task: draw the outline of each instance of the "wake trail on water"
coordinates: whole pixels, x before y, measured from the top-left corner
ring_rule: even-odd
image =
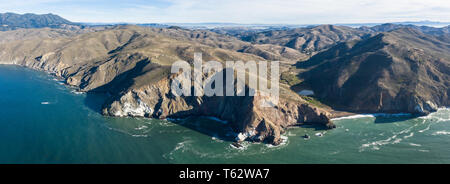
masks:
[[[375,150],[380,150],[380,147],[385,145],[401,143],[403,140],[408,139],[412,137],[417,133],[423,133],[431,129],[432,125],[442,122],[446,122],[450,121],[450,108],[439,108],[437,112],[432,113],[426,116],[417,118],[422,121],[418,122],[411,126],[398,132],[393,132],[393,135],[385,139],[374,141],[361,145],[359,151],[360,152],[364,151],[368,149]],[[450,131],[437,131],[431,135],[450,135]],[[419,126],[425,125],[426,123],[426,128],[415,131],[413,130]],[[409,143],[410,146],[414,146],[418,147],[422,145],[419,144]],[[403,135],[403,138],[400,137]]]

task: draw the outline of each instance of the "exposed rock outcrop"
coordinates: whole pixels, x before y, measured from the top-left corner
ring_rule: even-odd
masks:
[[[332,127],[329,119],[330,115],[326,110],[318,108],[305,101],[299,96],[288,89],[284,89],[280,99],[280,103],[273,108],[263,108],[259,105],[266,98],[261,96],[227,97],[214,96],[210,97],[174,97],[170,90],[170,84],[173,76],[168,72],[172,63],[181,60],[192,62],[194,52],[202,52],[204,61],[262,61],[265,57],[248,53],[237,52],[237,49],[249,44],[227,37],[221,37],[214,34],[194,31],[190,35],[188,30],[144,28],[135,26],[119,26],[119,27],[70,36],[38,39],[33,36],[16,41],[6,41],[0,44],[0,62],[11,64],[15,64],[53,73],[57,76],[66,79],[66,83],[76,87],[85,92],[103,92],[112,95],[104,104],[103,114],[113,116],[126,116],[160,118],[196,116],[201,115],[212,116],[228,121],[230,126],[237,132],[245,134],[245,139],[276,144],[280,143],[281,135],[286,127],[304,123],[316,123]],[[283,49],[280,45],[272,47],[261,47],[262,50],[276,48],[276,53],[269,57],[295,57],[296,51]]]
[[[237,139],[239,141],[247,140],[277,144],[281,143],[281,135],[287,127],[307,123],[317,123],[330,128],[334,127],[330,119],[331,114],[325,110],[309,105],[299,97],[294,100],[281,99],[278,105],[274,107],[262,107],[262,103],[266,97],[259,95],[254,96],[232,97],[228,96],[198,97],[193,96],[187,97],[182,96],[178,97],[173,95],[170,88],[171,78],[165,78],[155,83],[138,89],[130,90],[119,96],[111,102],[107,103],[103,111],[103,115],[116,116],[128,116],[143,117],[166,118],[181,118],[189,116],[212,116],[227,121],[234,130],[239,133]]]
[[[270,44],[284,46],[297,50],[304,54],[311,56],[334,46],[340,42],[343,42],[368,36],[368,34],[370,33],[344,26],[324,25],[321,25],[312,27],[281,30],[271,30],[262,32],[258,32],[254,33],[253,32],[247,33],[240,35],[241,39],[247,41],[251,42],[255,44]]]

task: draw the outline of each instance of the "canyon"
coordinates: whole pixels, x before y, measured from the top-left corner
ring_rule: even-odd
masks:
[[[439,106],[449,106],[450,58],[450,38],[446,27],[438,30],[423,27],[382,25],[372,28],[354,28],[343,26],[325,25],[284,30],[244,31],[235,35],[223,34],[203,29],[187,29],[179,27],[169,27],[165,28],[130,25],[100,26],[83,26],[64,21],[60,21],[47,26],[41,25],[32,29],[26,24],[0,32],[0,64],[13,64],[47,72],[64,79],[66,84],[77,88],[80,92],[108,94],[108,98],[99,112],[106,116],[159,118],[183,118],[191,116],[212,116],[228,122],[237,135],[235,140],[263,142],[276,145],[281,143],[281,136],[288,127],[312,124],[326,128],[336,127],[330,119],[353,113],[395,113],[402,112],[423,115],[436,111]],[[228,61],[280,61],[281,72],[280,101],[273,107],[261,107],[266,97],[261,95],[237,97],[215,96],[173,96],[170,86],[177,74],[170,73],[171,64],[180,60],[192,63],[196,52],[202,53],[204,61],[217,61],[221,63]],[[313,97],[298,95],[303,90],[313,90]]]

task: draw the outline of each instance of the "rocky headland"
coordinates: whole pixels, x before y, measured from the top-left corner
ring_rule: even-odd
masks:
[[[447,28],[440,30],[421,27],[382,25],[371,28],[353,28],[342,26],[325,25],[287,30],[277,30],[244,32],[233,36],[205,30],[190,30],[177,27],[161,28],[133,26],[82,27],[56,18],[54,26],[41,25],[46,28],[30,28],[16,24],[14,30],[0,32],[0,64],[13,64],[53,73],[55,76],[63,78],[68,85],[76,87],[81,92],[110,94],[100,111],[103,115],[123,117],[176,118],[192,116],[212,116],[226,121],[237,134],[237,141],[247,140],[275,144],[281,143],[281,136],[288,127],[306,124],[314,124],[328,128],[336,127],[330,119],[349,114],[345,112],[362,113],[382,112],[391,113],[405,112],[424,115],[434,111],[440,106],[449,106],[450,82],[450,41]],[[172,63],[182,60],[192,63],[195,51],[203,54],[203,61],[276,61],[281,61],[280,101],[272,107],[261,106],[266,97],[258,94],[254,96],[214,96],[210,97],[182,96],[173,96],[170,86],[177,74],[170,73]],[[303,90],[310,91],[311,96],[298,95]],[[69,28],[63,25],[74,25]]]

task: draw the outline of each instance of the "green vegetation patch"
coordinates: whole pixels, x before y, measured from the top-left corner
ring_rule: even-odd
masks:
[[[318,107],[327,107],[327,105],[325,105],[322,103],[317,99],[313,97],[307,96],[300,96],[309,103],[314,105]]]
[[[303,82],[301,79],[300,79],[295,75],[289,72],[285,72],[281,74],[281,82],[289,85],[290,86],[294,86],[299,84]]]

